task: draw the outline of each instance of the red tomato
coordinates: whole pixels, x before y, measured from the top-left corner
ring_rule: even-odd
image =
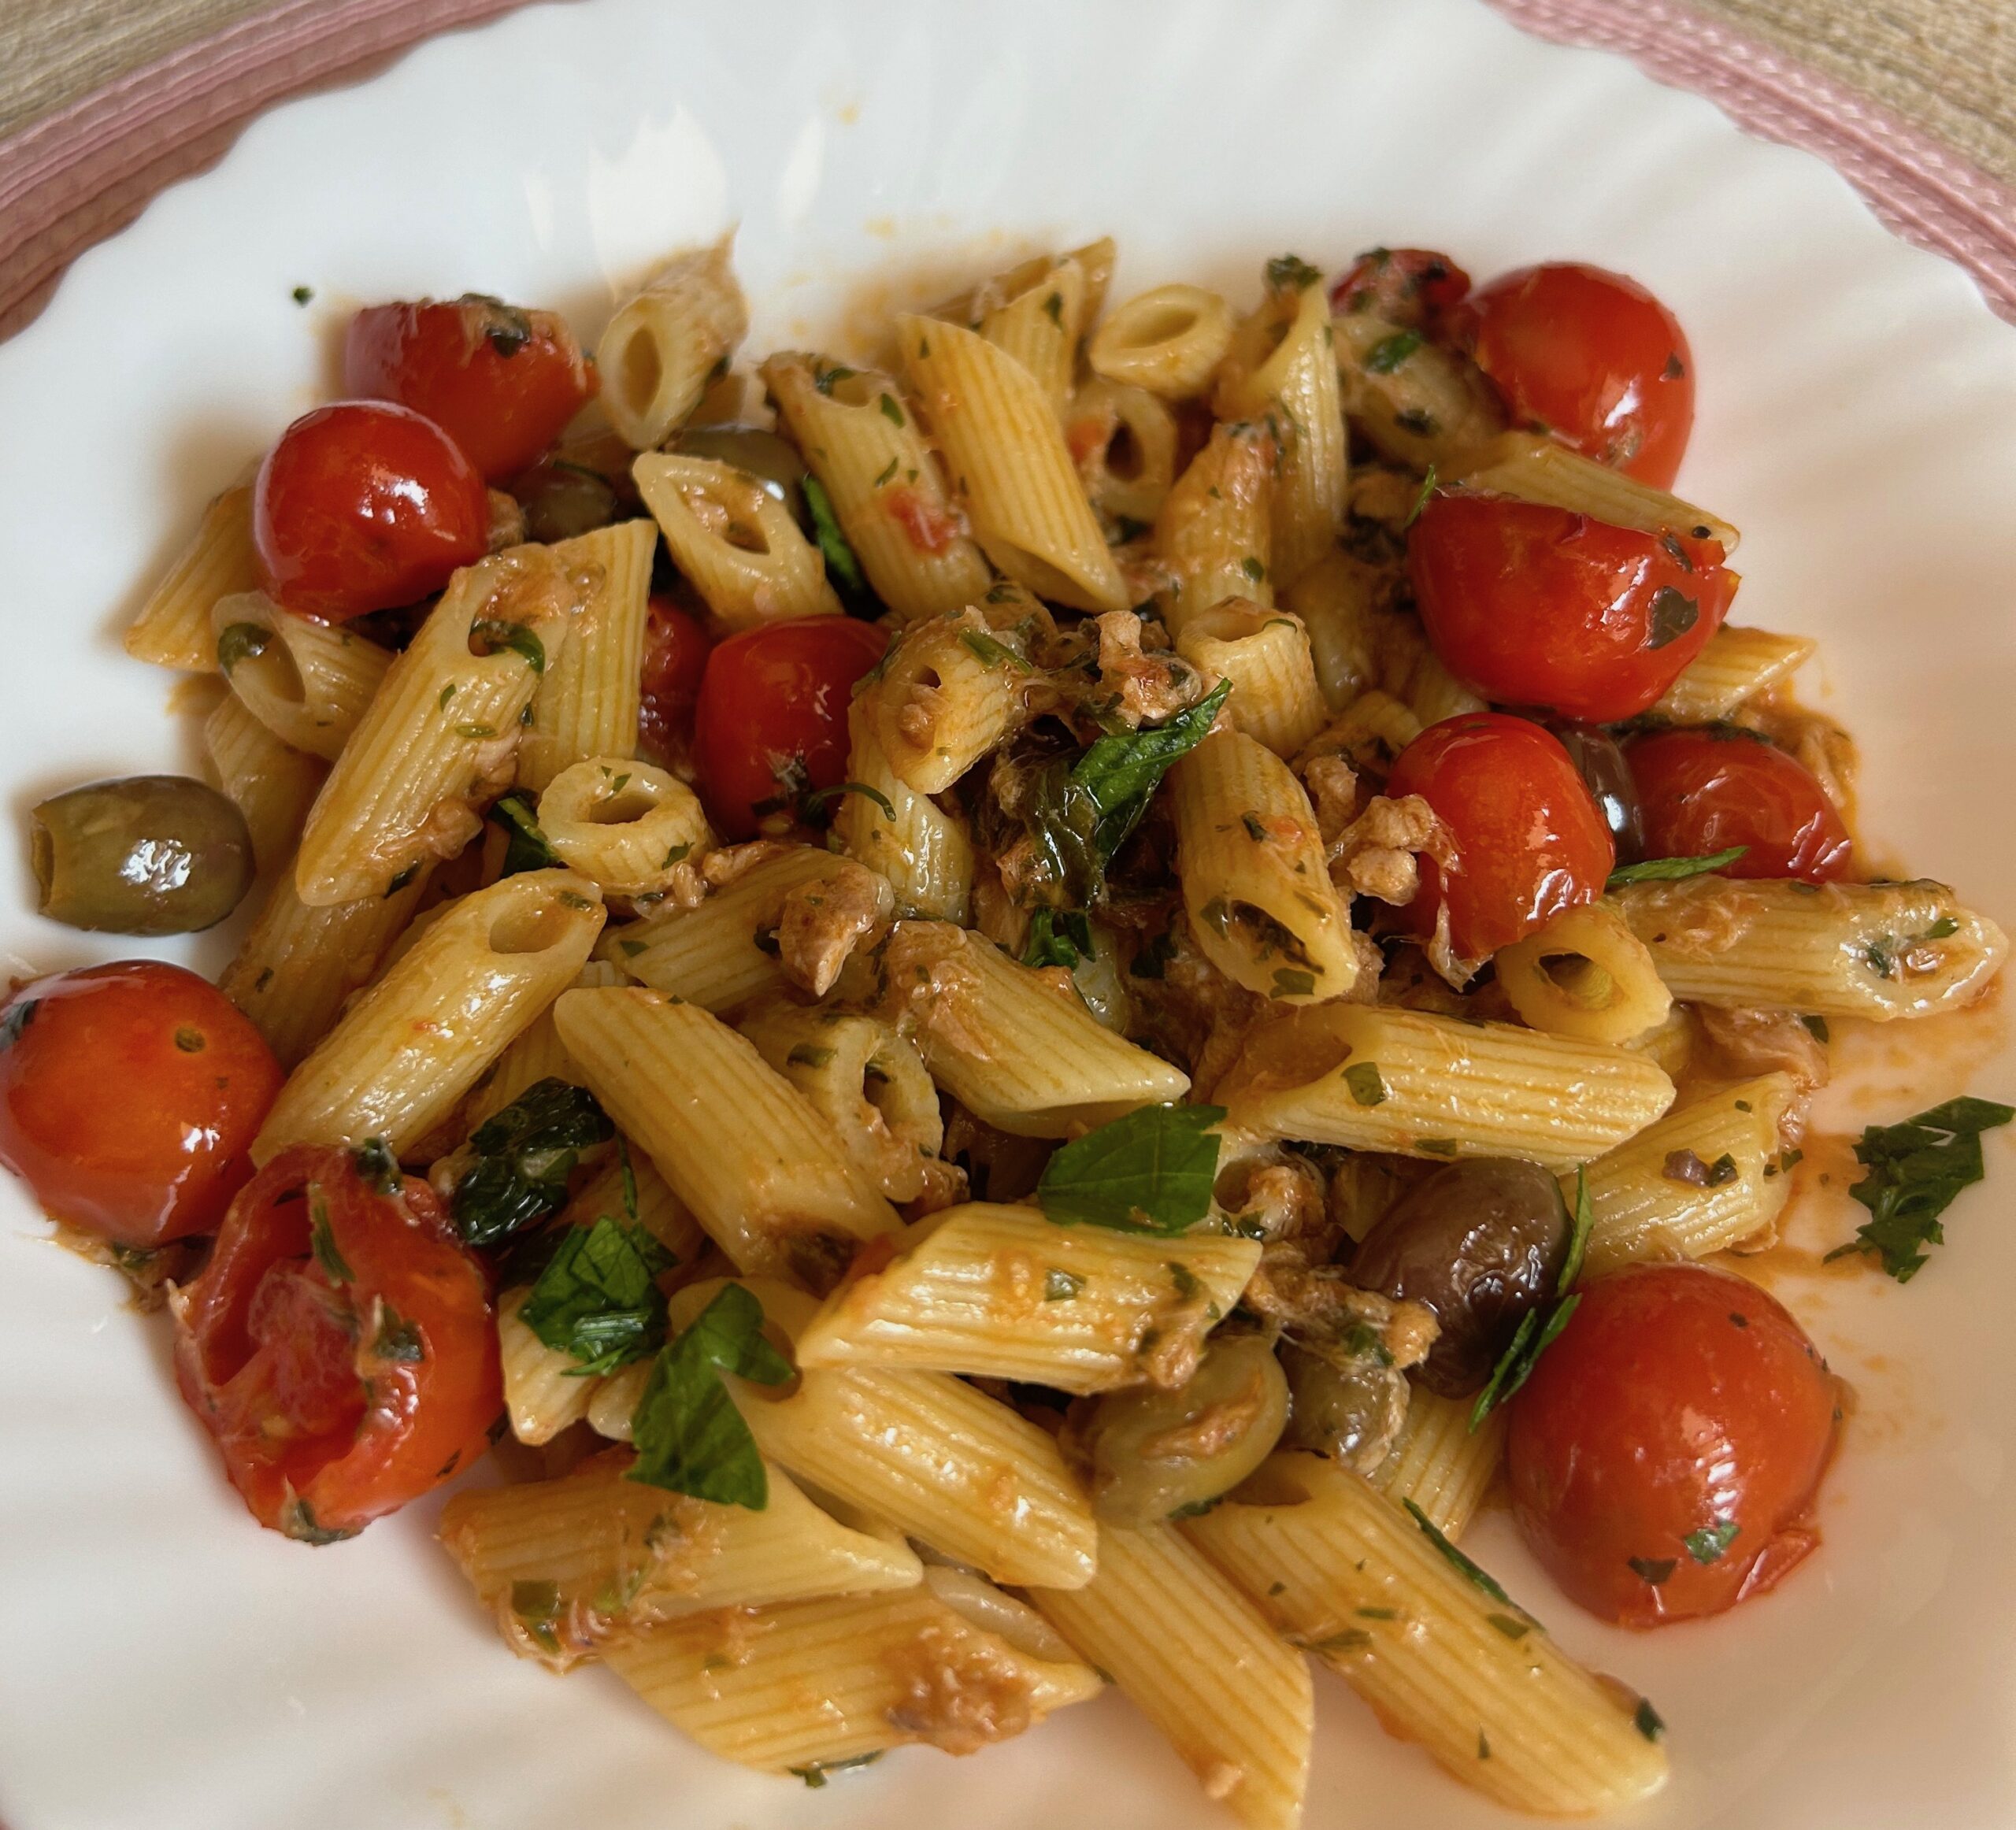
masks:
[[[489,510],[484,479],[441,428],[406,407],[376,402],[353,402],[320,408],[292,423],[262,462],[254,487],[254,534],[260,572],[267,591],[290,609],[336,621],[413,602],[443,586],[455,569],[483,558],[488,543]]]
[[[466,295],[452,302],[401,302],[365,308],[352,320],[345,343],[344,386],[351,395],[398,402],[433,420],[458,444],[471,464],[494,483],[524,470],[551,446],[576,411],[597,391],[598,376],[564,320],[551,312],[523,310],[484,295]]]
[[[1659,732],[1632,742],[1625,754],[1643,809],[1647,857],[1704,857],[1742,844],[1747,851],[1719,874],[1743,878],[1796,878],[1816,884],[1839,879],[1847,872],[1852,844],[1844,822],[1818,780],[1798,760],[1749,732],[1731,727]]]
[[[390,1191],[373,1169],[368,1180],[353,1152],[298,1145],[272,1160],[232,1205],[208,1266],[176,1302],[176,1369],[184,1397],[217,1438],[231,1480],[262,1524],[315,1543],[345,1535],[424,1493],[481,1452],[502,1402],[501,1375],[484,1272],[454,1237],[438,1201],[424,1182],[389,1172]]]
[[[285,1076],[261,1035],[215,987],[191,972],[163,963],[130,961],[32,981],[13,994],[0,1017],[0,1162],[25,1180],[51,1217],[121,1246],[143,1250],[213,1228],[253,1170],[247,1152]]]
[[[1548,708],[1573,719],[1614,723],[1648,709],[1698,655],[1725,617],[1736,585],[1718,542],[1617,528],[1564,509],[1466,492],[1440,492],[1429,499],[1409,534],[1408,567],[1422,622],[1444,664],[1473,690],[1495,702]]]
[[[1510,1405],[1506,1465],[1515,1514],[1529,1547],[1573,1600],[1604,1619],[1638,1628],[1718,1613],[1773,1585],[1813,1549],[1818,1538],[1810,1519],[1839,1424],[1836,1384],[1814,1345],[1781,1304],[1745,1280],[1695,1264],[1639,1265],[1590,1284],[1569,1323]]]
[[[701,620],[678,607],[671,597],[654,593],[649,602],[643,665],[640,734],[643,746],[651,755],[668,761],[681,751],[690,730],[710,648]]]
[[[765,815],[794,811],[805,792],[835,786],[846,778],[849,745],[847,722],[851,687],[880,659],[888,643],[884,629],[844,616],[803,618],[745,631],[720,643],[708,658],[696,710],[695,754],[702,798],[717,830],[730,840],[751,837]]]
[[[1455,317],[1456,333],[1503,393],[1513,420],[1547,431],[1578,451],[1660,488],[1670,487],[1677,474],[1691,432],[1694,408],[1692,358],[1685,336],[1673,315],[1647,291],[1628,278],[1585,265],[1550,262],[1508,272],[1472,295]]]
[[[1384,790],[1393,798],[1417,794],[1426,800],[1454,841],[1454,865],[1445,873],[1432,857],[1419,857],[1419,891],[1405,915],[1415,932],[1432,935],[1439,908],[1446,897],[1451,946],[1459,956],[1479,960],[1522,938],[1565,909],[1599,898],[1614,861],[1614,846],[1602,812],[1567,752],[1555,736],[1528,720],[1495,713],[1462,714],[1431,726],[1400,753]]]
[[[1418,329],[1437,328],[1444,315],[1461,302],[1471,285],[1468,274],[1444,254],[1426,250],[1376,248],[1361,254],[1331,287],[1332,313],[1339,315],[1366,311],[1392,323]]]

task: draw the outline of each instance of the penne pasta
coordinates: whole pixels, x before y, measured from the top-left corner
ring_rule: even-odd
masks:
[[[1492,389],[1472,365],[1439,343],[1367,312],[1349,312],[1331,320],[1344,409],[1351,423],[1381,454],[1420,472],[1433,468],[1442,478],[1452,480],[1487,461],[1503,429],[1504,419]]]
[[[125,652],[135,659],[183,672],[209,672],[219,671],[212,613],[221,598],[259,589],[260,580],[252,537],[252,487],[243,483],[224,491],[208,505],[195,534],[144,602],[123,637]]]
[[[221,700],[204,723],[204,743],[220,787],[244,817],[258,867],[261,872],[291,858],[328,770],[320,760],[287,746],[233,695]]]
[[[1036,381],[1060,417],[1070,396],[1084,310],[1085,278],[1079,262],[1069,256],[1022,290],[985,311],[976,328],[985,339],[1020,364]]]
[[[1705,647],[1651,709],[1654,715],[1681,724],[1707,723],[1727,718],[1741,706],[1788,680],[1818,648],[1814,639],[1725,624],[1712,635]]]
[[[1156,519],[1151,549],[1169,577],[1157,600],[1165,623],[1179,641],[1190,618],[1232,597],[1269,609],[1273,602],[1272,491],[1278,447],[1275,438],[1263,425],[1219,425],[1173,486]]]
[[[284,612],[262,593],[255,591],[220,598],[212,611],[219,662],[235,697],[283,743],[300,751],[332,761],[339,754],[392,662],[391,653],[344,628]]]
[[[1100,378],[1085,383],[1071,398],[1065,416],[1066,444],[1076,460],[1081,483],[1093,507],[1122,539],[1149,530],[1173,483],[1178,433],[1174,417],[1160,399],[1146,390]]]
[[[899,777],[880,743],[875,694],[858,695],[850,706],[848,780],[873,792],[843,795],[833,827],[847,854],[889,881],[897,914],[930,917],[963,924],[967,917],[974,869],[973,849],[962,821]]]
[[[560,1042],[550,1006],[513,1039],[469,1095],[462,1114],[464,1129],[470,1133],[542,1080],[556,1078],[573,1085],[582,1084],[580,1072]],[[573,978],[574,987],[607,987],[623,983],[622,976],[612,966],[591,959]]]
[[[731,632],[810,615],[841,613],[841,606],[828,580],[821,554],[799,530],[788,507],[756,478],[722,461],[695,457],[647,452],[635,461],[632,475],[681,573],[691,581],[719,622]]]
[[[650,765],[613,755],[586,758],[571,764],[549,782],[538,800],[538,823],[550,848],[563,863],[595,881],[607,893],[637,898],[663,891],[673,880],[678,865],[710,848],[713,838],[695,791],[666,771]]]
[[[748,326],[747,306],[732,270],[732,234],[708,247],[691,250],[676,257],[613,316],[596,348],[596,366],[602,380],[601,401],[611,426],[633,450],[643,450],[660,445],[696,408],[707,387],[724,374]]]
[[[943,793],[1021,721],[1021,683],[1029,676],[1031,667],[1018,652],[991,634],[976,611],[960,611],[914,622],[905,629],[884,659],[880,677],[861,695],[874,721],[875,736],[890,769],[905,785],[921,794]]]
[[[1232,342],[1235,322],[1232,310],[1221,296],[1193,286],[1170,283],[1137,295],[1115,309],[1095,333],[1088,348],[1088,362],[1095,375],[1173,400],[1191,399],[1204,394]]]
[[[1413,1503],[1447,1539],[1455,1542],[1465,1532],[1495,1482],[1502,1462],[1509,1415],[1502,1406],[1490,1410],[1480,1425],[1472,1428],[1474,1399],[1445,1398],[1417,1384],[1411,1389],[1405,1422],[1385,1461],[1371,1477],[1373,1484],[1397,1504]]]
[[[1446,466],[1443,474],[1468,486],[1586,514],[1595,520],[1649,533],[1675,532],[1720,543],[1726,556],[1735,554],[1740,535],[1732,524],[1579,453],[1553,439],[1529,432],[1506,432],[1469,464]]]
[[[1187,618],[1177,651],[1210,680],[1229,679],[1234,687],[1225,710],[1233,728],[1257,740],[1278,757],[1292,757],[1328,723],[1329,713],[1319,686],[1307,632],[1297,618],[1234,597]]]
[[[519,1317],[530,1287],[521,1287],[501,1293],[497,1303],[497,1330],[506,1421],[516,1440],[540,1447],[587,1416],[591,1400],[602,1382],[598,1377],[581,1376],[579,1361],[566,1351],[548,1346]]]
[[[1658,1028],[1667,1017],[1673,1002],[1648,950],[1614,909],[1601,902],[1566,909],[1532,933],[1494,955],[1496,977],[1519,1017],[1534,1029],[1592,1042],[1625,1045]]]

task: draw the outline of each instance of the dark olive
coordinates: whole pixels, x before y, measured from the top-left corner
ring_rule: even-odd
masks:
[[[1315,1450],[1369,1476],[1384,1461],[1405,1420],[1409,1396],[1408,1379],[1378,1347],[1377,1335],[1369,1329],[1347,1330],[1338,1343],[1284,1343],[1280,1354],[1292,1398],[1289,1423],[1283,1440],[1292,1447]]]
[[[161,935],[207,929],[230,914],[248,890],[254,874],[253,850],[244,818],[234,802],[200,781],[181,776],[156,776],[111,780],[77,787],[39,804],[31,813],[32,863],[41,891],[40,913],[76,928],[141,935]]]
[[[587,466],[555,460],[540,465],[517,478],[512,491],[524,512],[527,539],[547,544],[577,536],[611,524],[617,517],[619,505],[617,491],[606,477]]]
[[[1358,1287],[1420,1302],[1433,1312],[1442,1332],[1414,1376],[1440,1395],[1459,1397],[1483,1385],[1525,1314],[1554,1293],[1567,1252],[1573,1226],[1556,1178],[1539,1165],[1510,1159],[1474,1158],[1445,1166],[1414,1187],[1373,1226],[1349,1263],[1347,1273]]]
[[[803,531],[810,534],[813,530],[803,487],[808,469],[795,446],[775,432],[741,425],[692,427],[677,434],[670,448],[682,454],[724,462],[749,473],[785,506]]]
[[[1563,745],[1590,791],[1614,843],[1618,865],[1639,861],[1644,855],[1644,839],[1641,808],[1633,778],[1619,743],[1599,726],[1566,721],[1550,721],[1547,727]]]

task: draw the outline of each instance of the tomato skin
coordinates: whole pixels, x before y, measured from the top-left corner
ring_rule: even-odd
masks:
[[[1814,1345],[1783,1306],[1747,1280],[1701,1265],[1636,1265],[1587,1285],[1576,1312],[1510,1405],[1506,1467],[1514,1513],[1529,1548],[1573,1600],[1603,1619],[1640,1628],[1721,1612],[1772,1586],[1815,1547],[1811,1509],[1835,1443],[1839,1418],[1837,1385]]]
[[[700,619],[682,609],[669,595],[655,593],[649,599],[642,672],[640,736],[643,749],[662,761],[669,762],[683,750],[690,732],[711,645]]]
[[[1749,849],[1718,874],[1741,878],[1792,878],[1817,884],[1839,880],[1848,872],[1853,845],[1844,824],[1818,780],[1794,757],[1744,731],[1705,729],[1673,729],[1634,739],[1625,752],[1644,811],[1649,857],[1704,857],[1740,844]]]
[[[1400,752],[1384,789],[1389,798],[1421,795],[1447,830],[1455,846],[1454,867],[1447,872],[1429,856],[1419,856],[1420,890],[1403,917],[1414,932],[1432,935],[1440,902],[1447,897],[1451,945],[1462,957],[1479,960],[1518,940],[1563,910],[1596,900],[1614,863],[1614,850],[1603,813],[1559,739],[1528,720],[1499,713],[1459,714],[1430,727]]]
[[[718,644],[708,657],[695,715],[695,754],[702,796],[717,831],[732,841],[754,836],[762,818],[788,808],[795,787],[817,790],[835,786],[846,778],[849,745],[847,722],[851,687],[882,658],[888,638],[882,628],[843,617],[806,617],[745,631]]]
[[[1499,703],[1541,707],[1592,723],[1618,722],[1650,708],[1701,651],[1725,617],[1737,583],[1717,542],[1618,528],[1564,509],[1466,492],[1440,492],[1429,500],[1409,534],[1408,568],[1421,620],[1437,652],[1452,672],[1484,697]]]
[[[120,1246],[144,1250],[212,1228],[252,1172],[249,1150],[285,1075],[259,1032],[213,985],[184,969],[154,961],[126,961],[57,975],[24,985],[6,1002],[0,1029],[12,1038],[0,1050],[0,1162],[24,1178],[51,1217]]]
[[[317,409],[292,423],[261,463],[254,486],[254,535],[260,572],[266,591],[288,609],[333,621],[411,604],[444,585],[455,569],[482,558],[488,546],[489,512],[484,479],[444,432],[416,412],[386,402],[346,402]]]
[[[1435,330],[1470,291],[1469,274],[1447,256],[1431,250],[1377,248],[1360,254],[1331,287],[1330,299],[1332,314],[1341,315],[1369,310],[1385,320],[1410,328]]]
[[[1505,273],[1473,293],[1450,317],[1450,331],[1499,388],[1514,422],[1547,432],[1580,453],[1657,487],[1670,488],[1677,474],[1693,425],[1695,385],[1691,349],[1676,317],[1651,292],[1626,276],[1581,263],[1544,263]]]
[[[390,1193],[366,1181],[346,1150],[297,1145],[271,1160],[232,1204],[208,1265],[175,1300],[176,1374],[184,1397],[217,1439],[230,1479],[262,1524],[316,1543],[346,1535],[424,1493],[481,1453],[503,1397],[486,1273],[454,1237],[438,1200],[422,1180],[402,1176]]]
[[[496,483],[528,468],[552,446],[576,413],[598,390],[598,375],[564,320],[551,312],[520,310],[483,295],[467,295],[458,300],[402,302],[365,308],[353,319],[345,341],[344,390],[354,397],[395,401],[428,417],[443,428],[484,477]]]

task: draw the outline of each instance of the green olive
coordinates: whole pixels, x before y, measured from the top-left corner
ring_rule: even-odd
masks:
[[[153,776],[106,780],[73,789],[36,806],[31,816],[32,861],[41,892],[40,913],[78,928],[141,935],[188,932],[209,928],[231,914],[250,886],[255,869],[250,838],[242,813],[229,798],[200,781],[181,776]]]
[[[524,512],[527,539],[548,544],[582,535],[610,524],[617,518],[619,505],[616,488],[602,473],[584,465],[556,460],[540,465],[517,479],[513,491]]]
[[[1191,1379],[1175,1391],[1140,1387],[1101,1397],[1074,1425],[1079,1444],[1091,1464],[1094,1508],[1101,1518],[1118,1526],[1140,1526],[1210,1504],[1246,1478],[1271,1451],[1287,1422],[1289,1388],[1269,1339],[1258,1334],[1217,1339],[1207,1347]]]
[[[678,434],[671,447],[681,454],[726,463],[750,474],[785,506],[803,531],[811,534],[813,528],[803,487],[808,469],[795,446],[779,435],[758,428],[738,425],[693,427]]]
[[[1408,1380],[1373,1344],[1370,1330],[1346,1330],[1348,1344],[1284,1345],[1281,1356],[1293,1403],[1286,1438],[1292,1447],[1316,1450],[1368,1475],[1384,1461],[1405,1420],[1410,1393]]]

